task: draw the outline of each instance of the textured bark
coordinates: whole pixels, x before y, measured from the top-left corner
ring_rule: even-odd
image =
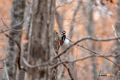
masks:
[[[60,46],[59,45],[60,37],[56,31],[54,31],[53,36],[53,45],[55,54],[50,57],[53,58],[57,53],[58,55],[59,48]],[[58,79],[57,74],[58,71],[56,66],[55,68],[51,69],[51,78],[49,79],[53,80],[57,80]],[[55,59],[54,62],[55,65],[58,61],[58,59]]]
[[[29,52],[28,50],[28,60],[29,64],[34,65],[41,64],[45,62],[50,60],[51,58],[52,53],[53,55],[53,34],[54,20],[55,4],[55,0],[33,0],[32,11],[33,12],[32,15],[30,29],[30,40],[28,48]],[[50,69],[49,65],[47,65],[43,67],[30,68],[30,67],[28,68],[26,76],[28,78],[25,80],[57,80],[52,76],[51,72],[52,72]]]
[[[20,44],[21,43],[21,39],[22,29],[21,31],[22,27],[22,24],[18,26],[17,24],[19,24],[23,21],[24,13],[25,1],[23,0],[14,0],[13,3],[11,11],[11,27],[12,27],[10,31],[9,36],[15,40]],[[6,60],[6,64],[9,78],[11,79],[9,80],[15,80],[16,76],[16,72],[17,68],[16,63],[16,56],[18,55],[18,51],[19,51],[18,47],[15,43],[15,42],[9,39],[8,43],[7,54],[6,52],[6,57],[9,56],[11,56]],[[5,70],[3,70],[3,71],[3,78],[1,79],[6,80],[8,79],[6,79]]]
[[[86,36],[93,36],[94,32],[95,32],[94,25],[93,14],[93,10],[92,5],[94,5],[90,3],[92,2],[93,4],[94,0],[89,0],[88,4],[87,5],[85,11],[86,9],[85,13],[87,20],[87,24],[85,24]],[[93,73],[92,76],[93,80],[96,80],[97,78],[97,70],[96,72],[97,68],[95,63],[96,59],[95,58],[91,58],[92,72]],[[87,41],[88,45],[88,48],[92,50],[96,49],[95,48],[95,42],[93,41]],[[91,52],[90,54],[92,54]]]
[[[30,23],[31,19],[31,15],[30,8],[31,8],[30,4],[26,4],[25,12],[24,17],[28,19],[24,24],[25,28],[25,31],[26,29],[24,36],[25,34],[25,39],[26,41],[23,45],[23,51],[22,49],[23,52],[22,53],[23,57],[27,60],[28,51],[28,47],[29,33]],[[19,70],[16,80],[24,80],[25,75],[25,71],[23,70]],[[26,67],[22,61],[21,60],[21,65],[24,69]]]

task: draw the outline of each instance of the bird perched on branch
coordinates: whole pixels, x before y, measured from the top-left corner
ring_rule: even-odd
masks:
[[[61,36],[60,44],[61,46],[64,42],[66,38],[66,31],[62,31]]]

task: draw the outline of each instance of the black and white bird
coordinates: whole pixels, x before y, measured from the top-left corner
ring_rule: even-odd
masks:
[[[66,37],[66,31],[62,31],[61,34],[60,46],[61,45],[63,45],[63,43],[68,44],[69,42],[69,41]]]
[[[66,38],[66,31],[62,31],[61,33],[61,37],[60,44],[61,46],[63,44]]]

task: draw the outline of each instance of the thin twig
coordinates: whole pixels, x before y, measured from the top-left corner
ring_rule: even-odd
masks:
[[[9,28],[5,23],[3,19],[1,17],[1,20],[5,27],[6,26],[8,28]]]
[[[101,71],[100,69],[97,80],[99,80],[99,75],[101,72]]]
[[[9,77],[8,72],[6,67],[6,63],[4,59],[4,62],[5,72],[7,79],[8,80],[9,80]]]
[[[24,19],[23,21],[13,26],[8,29],[4,30],[3,29],[0,33],[3,33],[10,30],[11,29],[17,26],[18,26],[22,25],[25,21]]]
[[[106,57],[105,56],[98,53],[94,51],[84,47],[85,46],[77,45],[89,51],[102,57],[108,60],[113,63],[117,66],[119,66],[117,63]],[[113,55],[112,54],[112,56],[113,56]],[[115,57],[116,57],[116,56],[115,55]]]
[[[112,26],[112,27],[115,37],[118,38],[118,36],[115,29],[113,25]],[[120,39],[118,39],[119,44],[120,43]]]
[[[49,65],[53,65],[51,63],[53,62],[51,61],[45,62],[41,64],[33,65],[29,64],[25,58],[23,57],[21,57],[21,58],[26,66],[30,68],[35,68],[45,66]]]

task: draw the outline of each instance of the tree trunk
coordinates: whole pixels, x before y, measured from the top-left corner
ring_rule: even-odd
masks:
[[[28,60],[29,64],[34,65],[41,64],[45,62],[50,60],[53,53],[53,34],[54,22],[55,6],[55,0],[33,0],[32,11],[33,12],[32,15],[30,29],[30,40],[28,48]],[[56,80],[55,78],[51,77],[53,75],[49,72],[51,71],[49,65],[45,65],[47,66],[39,67],[39,66],[35,68],[30,68],[30,67],[28,68],[26,76],[28,78],[25,80]]]
[[[26,30],[23,37],[24,37],[26,41],[24,42],[23,47],[23,51],[22,49],[23,53],[22,51],[21,56],[25,58],[27,60],[28,51],[28,47],[29,33],[30,26],[31,18],[31,5],[30,4],[26,4],[24,16],[24,18],[25,18],[29,19],[24,23],[24,29]],[[24,80],[25,75],[25,71],[21,69],[22,70],[18,70],[18,72],[16,80]],[[23,68],[27,68],[26,67],[23,61],[21,59],[21,65]]]
[[[24,16],[24,10],[25,4],[25,0],[14,0],[13,3],[11,11],[11,29],[9,35],[9,36],[19,43],[20,46],[21,41],[22,27],[22,23]],[[16,58],[18,54],[19,49],[18,48],[18,47],[15,43],[15,42],[9,39],[8,43],[7,54],[6,52],[6,57],[9,56],[10,56],[6,61],[6,65],[8,73],[9,79],[11,80],[15,80],[16,76],[16,72],[17,68],[16,63]],[[5,69],[4,67],[3,74],[2,80],[3,78],[3,80],[7,80],[5,73]],[[21,25],[18,25],[19,24]]]

